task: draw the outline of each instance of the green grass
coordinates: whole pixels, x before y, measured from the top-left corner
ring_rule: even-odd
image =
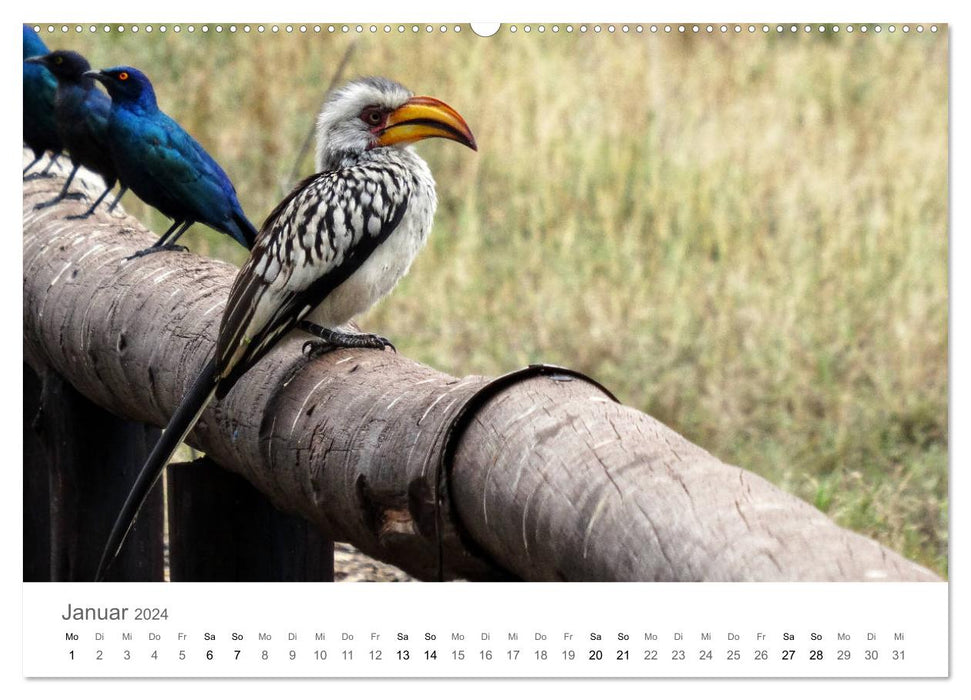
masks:
[[[440,140],[419,146],[438,178],[440,206],[430,243],[394,294],[360,321],[393,339],[401,352],[453,374],[497,374],[537,360],[569,365],[597,377],[626,402],[655,416],[726,461],[751,469],[820,508],[839,522],[947,575],[947,403],[948,309],[947,34],[803,36],[508,35],[483,40],[466,31],[458,35],[360,36],[348,74],[384,74],[451,103],[465,116],[480,142],[478,155]],[[156,84],[160,104],[202,142],[228,170],[252,219],[260,222],[282,195],[295,154],[351,35],[174,34],[52,36],[49,46],[78,48],[98,66],[128,63],[144,68]],[[224,238],[195,226],[187,242],[197,251],[240,262],[244,254]],[[167,222],[129,197],[124,204],[158,232]]]

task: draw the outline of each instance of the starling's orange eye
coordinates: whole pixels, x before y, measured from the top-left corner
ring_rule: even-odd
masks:
[[[57,56],[55,59],[55,63],[58,64],[64,63],[63,62],[63,57],[61,56]]]
[[[122,72],[118,74],[119,81],[120,80],[124,81],[129,78],[129,74],[126,72]]]

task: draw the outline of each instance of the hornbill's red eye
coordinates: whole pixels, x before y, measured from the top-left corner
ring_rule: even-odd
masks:
[[[376,107],[368,107],[363,110],[360,117],[364,122],[372,126],[378,126],[382,124],[385,118],[385,113],[380,109]]]

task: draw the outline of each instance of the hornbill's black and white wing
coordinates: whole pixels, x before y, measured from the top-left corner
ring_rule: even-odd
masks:
[[[216,353],[219,382],[218,396],[224,395],[241,375],[270,349],[278,339],[291,330],[362,266],[377,248],[402,226],[413,184],[411,176],[402,169],[389,166],[360,165],[314,176],[301,183],[268,217],[248,260],[234,282],[220,328]]]

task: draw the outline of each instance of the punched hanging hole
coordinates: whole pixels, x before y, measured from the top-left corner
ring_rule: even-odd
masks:
[[[480,37],[491,37],[499,31],[501,24],[499,23],[473,23],[470,25],[473,32]]]

